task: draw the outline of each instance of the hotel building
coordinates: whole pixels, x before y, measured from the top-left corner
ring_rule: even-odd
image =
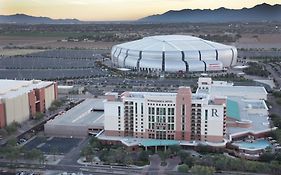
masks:
[[[226,133],[226,98],[211,98],[207,95],[192,94],[190,87],[180,87],[176,93],[139,92],[124,92],[119,97],[117,93],[107,93],[106,96],[107,99],[104,104],[104,117],[105,115],[104,127],[106,136],[127,137],[150,139],[172,140],[189,141],[196,141],[220,143],[224,142],[224,137]]]

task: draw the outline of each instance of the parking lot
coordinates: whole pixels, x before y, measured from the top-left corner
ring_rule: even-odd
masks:
[[[103,76],[107,73],[104,72],[96,66],[95,61],[103,58],[102,51],[88,50],[49,50],[40,52],[28,54],[23,56],[16,56],[0,57],[0,78],[9,79],[35,79],[50,80],[65,79],[69,78],[71,79],[91,77],[93,76],[96,77]]]
[[[45,154],[52,154],[63,155],[69,152],[75,147],[82,141],[82,139],[74,138],[67,138],[49,137],[37,137],[35,138],[24,145],[24,148],[28,150],[34,149],[38,149],[40,150]]]

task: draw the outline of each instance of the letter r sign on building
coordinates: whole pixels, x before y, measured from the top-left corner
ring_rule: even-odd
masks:
[[[219,117],[217,113],[218,112],[217,109],[212,109],[212,117]]]

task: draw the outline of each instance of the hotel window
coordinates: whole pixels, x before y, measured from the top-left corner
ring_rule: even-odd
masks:
[[[205,120],[208,120],[208,110],[205,110]]]
[[[149,107],[148,110],[148,114],[151,114],[151,107]]]
[[[143,103],[141,103],[141,114],[143,114]]]
[[[121,108],[122,107],[118,106],[118,116],[121,116]]]
[[[137,111],[137,103],[135,103],[135,113],[139,113]]]
[[[182,115],[185,115],[185,105],[183,103],[182,108]]]
[[[160,114],[160,110],[157,106],[156,111],[156,115],[159,115]]]
[[[159,111],[160,115],[166,115],[166,108],[160,108]],[[158,113],[157,115],[159,115]]]
[[[185,138],[185,134],[186,133],[182,132],[182,140],[186,139]]]

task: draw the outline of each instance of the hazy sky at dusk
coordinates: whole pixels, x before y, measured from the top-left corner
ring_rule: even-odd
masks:
[[[47,16],[53,18],[77,18],[83,20],[128,20],[137,19],[149,15],[163,13],[169,10],[177,10],[189,8],[190,9],[215,9],[221,7],[232,8],[237,9],[245,7],[251,7],[265,2],[269,4],[281,4],[281,0],[269,0],[265,1],[259,0],[0,0],[0,14],[7,15],[9,14],[22,13],[35,16]]]

